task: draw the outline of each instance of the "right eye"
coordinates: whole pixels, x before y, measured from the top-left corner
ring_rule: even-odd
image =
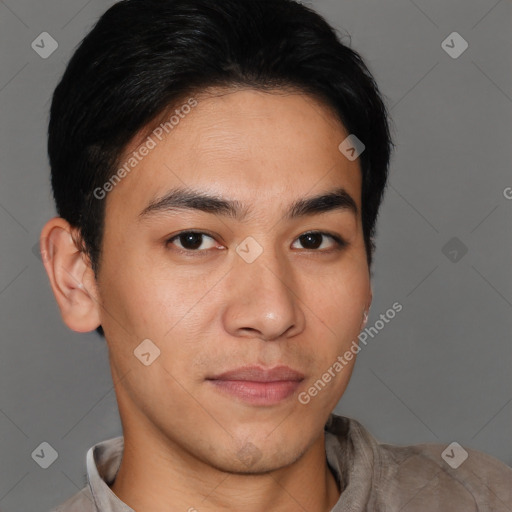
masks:
[[[206,247],[203,246],[205,237],[214,242],[214,238],[204,232],[188,231],[184,231],[173,236],[166,241],[166,246],[172,244],[176,244],[181,251],[179,252],[204,252],[209,249],[215,247],[215,243],[209,242],[206,243]]]

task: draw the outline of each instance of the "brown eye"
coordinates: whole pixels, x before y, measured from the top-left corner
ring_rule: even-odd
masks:
[[[348,244],[338,236],[328,233],[316,231],[305,233],[297,238],[304,249],[311,250],[316,250],[320,248],[324,250],[343,248]],[[329,244],[327,241],[327,248],[325,245],[325,239],[331,239],[331,245],[329,248]],[[333,246],[332,241],[335,241]]]
[[[307,249],[317,249],[321,246],[323,239],[323,235],[316,233],[309,233],[301,236],[299,239],[303,247]]]
[[[176,244],[178,248],[189,251],[201,252],[216,247],[213,238],[205,233],[190,231],[186,231],[178,234],[167,240],[167,245],[172,244]],[[206,239],[212,240],[209,243]]]

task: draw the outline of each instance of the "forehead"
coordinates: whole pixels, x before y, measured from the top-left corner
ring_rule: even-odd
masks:
[[[129,175],[109,194],[116,196],[126,204],[135,205],[141,210],[168,190],[177,186],[199,189],[236,199],[245,203],[258,203],[280,202],[287,196],[299,197],[314,194],[320,190],[338,187],[344,187],[360,207],[360,169],[358,161],[350,161],[339,151],[338,146],[349,134],[331,110],[312,97],[301,93],[280,91],[266,92],[245,89],[235,91],[227,90],[193,96],[195,107],[180,109],[180,103],[159,119],[162,124],[143,130],[126,149],[120,161],[122,166],[139,149],[151,140],[152,149],[130,170]],[[166,132],[160,127],[174,115],[173,125],[168,124]],[[185,98],[183,105],[192,104]],[[176,108],[181,115],[176,115]]]

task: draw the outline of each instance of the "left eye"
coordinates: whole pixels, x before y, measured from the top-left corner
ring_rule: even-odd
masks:
[[[327,238],[331,239],[331,243],[333,240],[335,248],[343,248],[346,244],[340,237],[326,233],[322,232],[308,232],[298,237],[297,241],[298,241],[302,244],[304,249],[312,250],[321,249],[326,249],[323,239]]]

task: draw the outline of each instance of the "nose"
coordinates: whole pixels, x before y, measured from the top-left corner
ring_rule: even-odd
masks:
[[[292,270],[285,258],[270,250],[265,250],[252,264],[235,254],[234,263],[226,284],[227,294],[227,302],[223,315],[223,321],[226,331],[234,336],[252,338],[257,338],[268,341],[295,336],[305,328],[305,317],[302,303],[300,299],[298,285]]]

